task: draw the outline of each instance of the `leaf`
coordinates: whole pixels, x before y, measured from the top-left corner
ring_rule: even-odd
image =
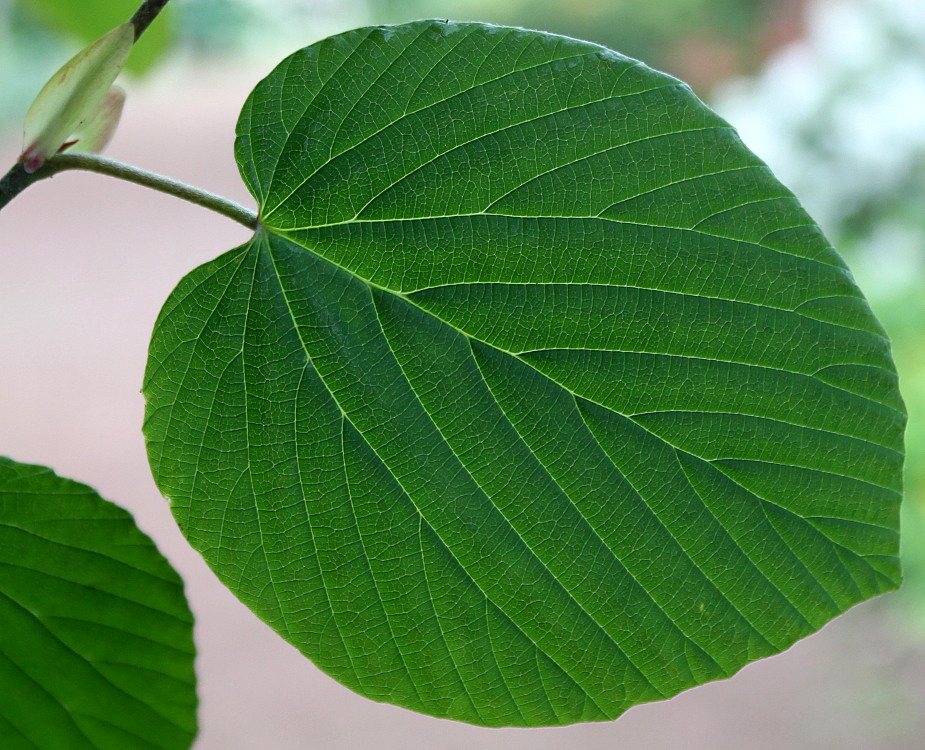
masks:
[[[134,28],[127,23],[112,30],[78,53],[53,75],[39,93],[25,116],[23,153],[21,159],[27,172],[34,172],[63,146],[71,134],[81,129],[85,121],[94,117],[110,91],[114,81],[124,66],[134,43]]]
[[[92,41],[107,30],[125,22],[139,8],[140,0],[60,0],[19,0],[22,6],[51,28],[63,34],[74,37],[86,44]],[[169,5],[137,42],[127,63],[127,70],[137,75],[145,74],[164,57],[175,37],[175,29],[172,22],[173,14]]]
[[[126,511],[104,500],[87,486],[57,476],[49,469],[0,458],[0,729],[0,745],[6,750],[125,750],[129,748],[174,750],[190,747],[196,732],[196,703],[192,619],[183,592],[182,581]]]
[[[352,31],[315,44],[288,58],[252,92],[238,123],[237,157],[243,177],[261,206],[261,227],[252,241],[191,272],[170,296],[155,327],[146,379],[146,434],[153,473],[186,537],[241,600],[330,675],[363,695],[431,714],[486,725],[549,725],[614,718],[627,709],[733,673],[753,659],[779,652],[855,603],[899,585],[898,518],[904,415],[887,340],[839,256],[793,197],[720,119],[678,81],[591,43],[511,28],[429,21]]]

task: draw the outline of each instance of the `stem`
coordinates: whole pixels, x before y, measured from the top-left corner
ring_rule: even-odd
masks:
[[[35,181],[37,175],[27,173],[24,168],[22,163],[18,162],[0,181],[0,211],[4,207],[15,197],[33,182]]]
[[[129,21],[135,29],[135,41],[137,41],[155,18],[162,10],[169,0],[145,0]]]
[[[14,166],[0,181],[0,210],[28,186],[37,181],[52,177],[57,173],[72,170],[83,170],[111,176],[175,196],[206,208],[232,219],[251,229],[257,230],[258,218],[256,213],[228,199],[178,181],[103,157],[87,154],[61,154],[51,158],[42,167],[32,174],[26,173],[21,163]]]

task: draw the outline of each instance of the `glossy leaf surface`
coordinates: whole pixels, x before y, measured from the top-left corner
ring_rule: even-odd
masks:
[[[148,450],[154,474],[187,538],[242,601],[327,672],[366,697],[484,725],[546,725],[614,718],[628,708],[734,672],[749,662],[786,648],[853,604],[899,584],[898,517],[904,414],[887,341],[843,262],[797,202],[726,124],[678,81],[596,45],[525,30],[430,21],[353,31],[310,46],[285,60],[249,97],[238,124],[237,156],[243,177],[261,206],[261,226],[253,241],[193,271],[170,296],[155,329],[146,381]]]
[[[0,458],[0,746],[6,750],[110,750],[145,749],[180,750],[190,747],[196,732],[196,702],[192,620],[180,578],[126,511],[104,500],[87,486],[56,476],[51,470]]]

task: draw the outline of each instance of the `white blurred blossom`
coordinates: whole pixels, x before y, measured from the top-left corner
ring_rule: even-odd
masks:
[[[777,54],[758,77],[726,84],[713,103],[739,130],[745,142],[774,169],[840,247],[853,255],[853,265],[868,266],[880,282],[889,284],[925,270],[925,2],[921,0],[823,0],[809,7],[806,37]]]

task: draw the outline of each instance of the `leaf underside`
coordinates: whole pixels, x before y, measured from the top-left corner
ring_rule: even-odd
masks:
[[[6,750],[186,750],[196,734],[196,700],[194,667],[193,620],[184,597],[182,581],[126,511],[106,501],[87,486],[58,477],[49,469],[0,458],[0,746]]]
[[[242,175],[261,206],[261,227],[252,241],[191,272],[171,295],[155,327],[146,379],[146,433],[153,472],[185,535],[236,595],[326,672],[364,696],[482,725],[552,725],[614,718],[629,708],[732,673],[754,659],[781,651],[855,603],[899,585],[898,516],[904,414],[887,340],[841,259],[797,202],[726,124],[677,80],[590,43],[519,29],[429,21],[351,31],[298,51],[257,86],[241,112],[236,149]]]

